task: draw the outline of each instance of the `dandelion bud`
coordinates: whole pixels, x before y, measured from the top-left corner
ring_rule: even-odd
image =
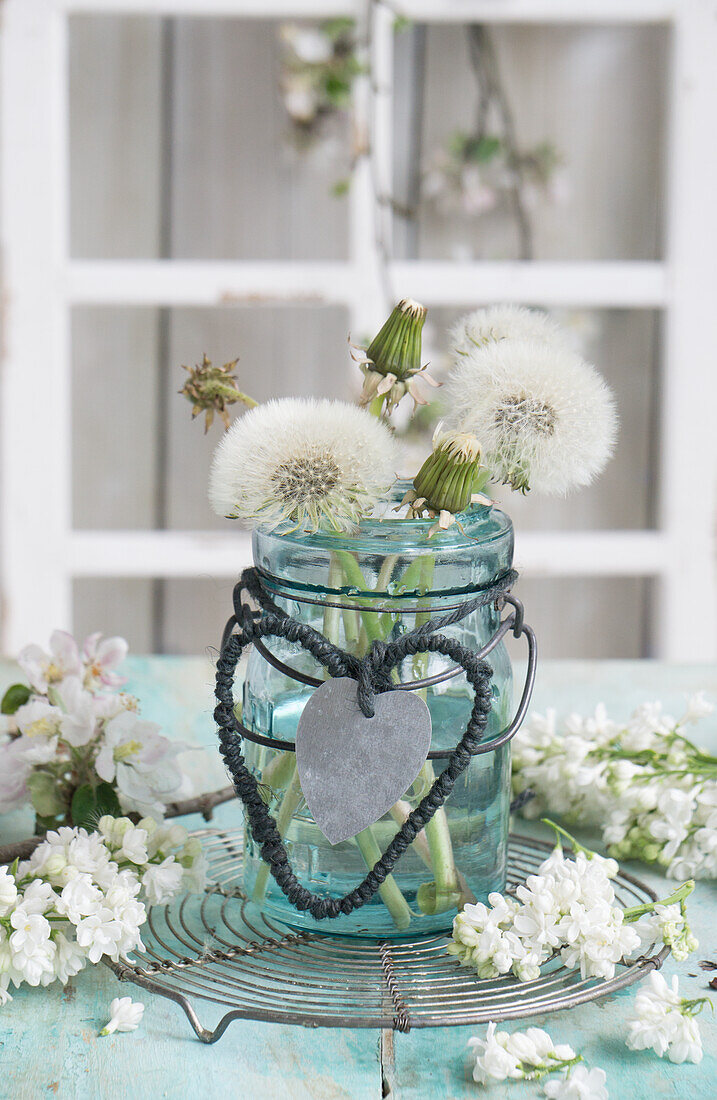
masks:
[[[393,310],[388,319],[369,345],[366,354],[372,365],[372,369],[385,376],[392,373],[397,379],[403,380],[421,369],[421,335],[427,309],[411,299],[403,299]]]
[[[413,503],[413,511],[426,510],[435,513],[448,512],[455,515],[465,510],[470,504],[473,496],[479,493],[488,480],[488,471],[482,467],[480,461],[481,451],[477,438],[469,433],[450,432],[438,434],[434,437],[433,449],[414,479],[415,497]]]
[[[239,390],[234,373],[238,359],[220,366],[214,366],[205,354],[202,363],[193,368],[183,367],[190,375],[180,393],[192,403],[192,418],[205,411],[205,434],[212,424],[215,412],[219,413],[227,429],[230,425],[228,407],[239,401],[247,408],[255,407],[257,402]]]
[[[422,331],[426,314],[426,308],[411,299],[403,299],[393,310],[388,319],[369,345],[360,364],[364,377],[364,383],[360,401],[361,405],[371,405],[371,411],[379,415],[383,410],[389,415],[407,393],[414,399],[414,405],[427,404],[415,382],[417,376],[432,386],[439,385],[426,373],[421,361]]]

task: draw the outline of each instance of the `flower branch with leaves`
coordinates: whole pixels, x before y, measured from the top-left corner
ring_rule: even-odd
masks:
[[[516,792],[529,788],[536,797],[522,811],[527,817],[549,812],[586,827],[599,828],[611,854],[620,859],[636,859],[662,867],[669,878],[717,878],[717,758],[696,745],[687,735],[691,726],[709,716],[714,708],[702,692],[692,697],[679,720],[666,713],[658,701],[638,706],[627,721],[616,722],[601,704],[592,715],[571,714],[560,724],[555,711],[531,715],[513,741],[513,787]]]
[[[0,708],[10,724],[0,745],[0,814],[30,803],[35,811],[37,832],[43,833],[62,824],[93,828],[100,817],[130,812],[161,819],[166,806],[180,794],[185,780],[176,757],[190,746],[161,736],[160,727],[139,717],[137,699],[117,689],[123,682],[115,670],[127,655],[127,643],[121,638],[102,639],[100,634],[91,635],[81,648],[70,634],[56,630],[51,637],[49,652],[34,644],[22,650],[17,660],[29,683],[15,683],[6,690]]]
[[[350,107],[354,81],[366,68],[359,59],[355,20],[341,17],[324,21],[316,25],[285,24],[279,29],[283,48],[281,90],[285,108],[300,149],[309,147],[326,132],[327,126]]]
[[[475,970],[481,980],[511,973],[521,982],[537,980],[542,965],[557,955],[568,970],[579,966],[582,978],[613,979],[616,966],[642,946],[660,940],[672,948],[676,958],[682,959],[698,946],[687,921],[685,902],[694,888],[694,881],[686,882],[668,898],[624,909],[617,905],[611,881],[619,870],[617,862],[582,846],[571,835],[551,821],[543,819],[556,833],[557,843],[553,852],[527,880],[516,888],[515,898],[496,893],[489,895],[488,903],[467,904],[454,920],[452,941],[446,949],[464,965]],[[575,853],[572,859],[565,857],[560,838],[566,839]]]
[[[517,231],[519,259],[532,260],[534,251],[532,213],[540,203],[556,203],[564,201],[568,192],[561,155],[552,142],[545,140],[525,149],[519,144],[513,114],[491,32],[486,26],[473,25],[468,32],[469,59],[478,94],[475,123],[471,130],[458,130],[451,135],[443,148],[434,153],[423,176],[422,186],[425,199],[443,213],[457,210],[473,218],[501,212],[512,218]]]

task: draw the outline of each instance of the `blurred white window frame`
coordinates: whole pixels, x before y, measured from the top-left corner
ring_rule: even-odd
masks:
[[[671,34],[669,169],[665,260],[658,262],[391,262],[391,283],[430,306],[510,301],[561,307],[658,309],[664,316],[658,525],[654,530],[517,533],[516,561],[528,576],[652,577],[657,585],[652,644],[654,655],[677,660],[711,660],[717,656],[717,597],[714,536],[717,381],[717,279],[717,167],[712,138],[717,102],[717,3],[707,0],[395,0],[390,6],[353,0],[3,0],[0,32],[3,327],[2,396],[2,651],[10,654],[29,641],[43,641],[55,626],[70,628],[74,578],[234,576],[250,558],[249,537],[239,546],[236,534],[167,531],[74,531],[71,518],[71,404],[70,311],[74,305],[217,306],[262,300],[275,304],[310,301],[347,306],[353,331],[371,331],[386,315],[378,237],[389,241],[390,215],[374,196],[390,192],[393,22],[397,11],[418,22],[670,24]],[[364,78],[356,94],[355,132],[371,131],[373,166],[359,156],[350,191],[350,258],[347,262],[72,261],[68,241],[68,17],[72,12],[258,18],[306,18],[348,14],[373,21],[373,97]]]

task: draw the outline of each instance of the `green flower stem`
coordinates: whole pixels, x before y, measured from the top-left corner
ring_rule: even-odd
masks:
[[[298,775],[298,770],[294,761],[291,779],[277,810],[275,821],[279,834],[283,839],[291,822],[303,799],[303,795]],[[270,872],[268,864],[263,861],[257,876],[253,894],[253,900],[258,903],[262,902],[265,896]]]
[[[426,575],[425,555],[421,555],[410,562],[399,579],[396,586],[396,593],[401,596],[423,593],[427,590],[423,582]],[[419,625],[427,620],[431,616],[426,612],[417,612],[416,624]]]
[[[398,560],[398,554],[386,555],[382,563],[381,568],[377,577],[376,586],[377,591],[385,591],[390,583],[391,577]]]
[[[565,838],[576,853],[584,853],[588,859],[598,856],[600,854],[583,846],[566,830],[548,818],[541,818],[541,823],[549,827],[556,833],[557,839],[556,847],[562,847],[560,837]]]
[[[398,929],[402,930],[408,927],[411,917],[411,912],[405,899],[392,875],[388,875],[379,888],[379,894],[390,913]],[[280,837],[284,837],[303,798],[297,769],[294,762],[292,777],[279,806],[276,816],[276,824]],[[369,827],[354,838],[369,870],[373,869],[374,864],[381,858],[382,852],[374,835],[373,828]],[[258,872],[253,893],[253,900],[257,903],[261,903],[265,897],[269,878],[269,866],[263,862]],[[286,757],[294,755],[286,752]],[[318,826],[313,826],[312,830],[317,830]],[[262,777],[263,782],[266,778],[266,773]]]
[[[433,867],[434,881],[422,885],[419,889],[417,900],[422,911],[430,915],[446,911],[456,906],[462,893],[455,864],[450,829],[444,807],[439,808],[424,828]],[[429,554],[420,558],[420,590],[424,593],[430,591],[433,581],[435,559]],[[431,762],[427,760],[419,775],[429,789],[435,780],[435,774]],[[423,625],[430,617],[430,610],[416,613],[416,627]],[[422,654],[419,658],[423,666],[416,669],[419,679],[427,670],[428,654]],[[422,694],[424,701],[426,693],[424,688]],[[407,578],[404,573],[404,585]]]
[[[323,633],[326,638],[336,643],[339,639],[341,616],[341,610],[337,607],[326,605],[323,612]],[[328,575],[328,588],[333,590],[341,586],[343,579],[343,573],[341,563],[336,554],[332,552],[330,556]],[[325,679],[329,675],[325,673]]]
[[[523,1071],[523,1079],[531,1081],[537,1081],[552,1073],[571,1069],[575,1065],[580,1063],[584,1060],[582,1055],[577,1055],[570,1059],[563,1059],[552,1053],[550,1053],[546,1056],[551,1059],[554,1064],[544,1064],[537,1067],[533,1067],[528,1063],[521,1063],[521,1068]]]
[[[283,790],[289,786],[293,777],[295,769],[295,754],[289,749],[276,754],[262,770],[262,782],[277,791]]]
[[[695,888],[695,884],[694,880],[687,880],[668,897],[663,899],[628,908],[623,911],[623,920],[626,922],[633,922],[650,912],[654,911],[656,905],[660,905],[665,906],[675,904],[683,905],[687,898]]]
[[[343,618],[344,633],[346,648],[348,652],[355,652],[358,645],[360,634],[360,618],[357,611],[344,608],[341,613]]]
[[[433,869],[432,859],[428,843],[424,829],[421,829],[412,842],[412,846],[425,865],[429,870]],[[394,821],[400,826],[403,825],[410,814],[411,808],[410,804],[401,800],[391,807],[389,812]]]
[[[350,551],[341,550],[336,552],[336,556],[341,565],[346,583],[360,592],[365,592],[367,588],[367,583],[358,562]],[[370,610],[361,610],[363,606],[368,609],[371,605],[368,598],[350,597],[356,603],[369,644],[375,640],[382,640],[382,633],[378,615]]]
[[[345,579],[362,591],[366,589],[366,580],[354,556],[344,550],[332,554],[329,573],[329,587],[338,589]],[[411,912],[405,899],[392,875],[388,875],[379,888],[379,895],[389,911],[396,926],[400,930],[407,928],[411,920]],[[382,853],[371,826],[357,835],[354,839],[369,870],[372,870]],[[324,637],[337,644],[340,619],[339,615],[328,617],[326,612],[339,610],[326,608],[324,614]],[[383,562],[377,583],[377,588],[387,585],[396,562],[396,555],[389,555]],[[373,626],[376,627],[376,615],[367,611],[362,617],[366,628],[366,619],[373,619]],[[351,579],[346,576],[345,567],[350,561]]]
[[[396,926],[400,931],[408,928],[411,922],[411,911],[406,900],[392,875],[389,874],[379,888],[379,894],[384,904],[389,911]],[[354,839],[369,870],[371,870],[383,855],[370,826],[358,834]]]
[[[382,394],[373,398],[369,406],[369,413],[375,417],[381,419],[383,408],[386,398],[386,394]]]
[[[710,997],[700,997],[702,998],[688,999],[684,998],[680,1000],[680,1011],[682,1015],[689,1016],[694,1016],[700,1013],[707,1004],[714,1013],[714,1006]]]
[[[377,842],[383,851],[394,838],[396,832],[395,823],[402,824],[406,817],[398,817],[399,812],[394,805],[389,812],[391,820],[382,819],[371,826],[372,831]],[[292,828],[292,838],[296,843],[309,844],[323,843],[318,827],[310,821],[300,818],[295,821]],[[466,817],[451,822],[450,827],[452,842],[457,845],[475,840],[476,830],[476,817]],[[397,806],[406,805],[402,801]],[[430,851],[427,856],[430,860]]]
[[[434,882],[424,884],[419,888],[417,900],[420,909],[425,913],[431,915],[446,911],[456,906],[462,892],[454,859],[450,829],[444,808],[440,807],[424,828],[429,849],[434,876]],[[436,778],[431,762],[427,761],[419,774],[430,787]]]

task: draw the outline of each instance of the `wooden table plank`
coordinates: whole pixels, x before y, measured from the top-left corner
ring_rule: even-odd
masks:
[[[197,1041],[181,1009],[170,1001],[119,982],[105,966],[98,966],[83,971],[63,989],[57,984],[45,990],[21,989],[0,1016],[0,1096],[30,1100],[53,1095],[63,1100],[154,1100],[158,1097],[264,1100],[377,1100],[381,1095],[377,1032],[306,1029],[236,1020],[217,1044],[209,1046]],[[98,1038],[98,1032],[107,1021],[110,999],[128,994],[147,1006],[139,1031]],[[211,1012],[200,1006],[202,1021],[213,1024]]]

